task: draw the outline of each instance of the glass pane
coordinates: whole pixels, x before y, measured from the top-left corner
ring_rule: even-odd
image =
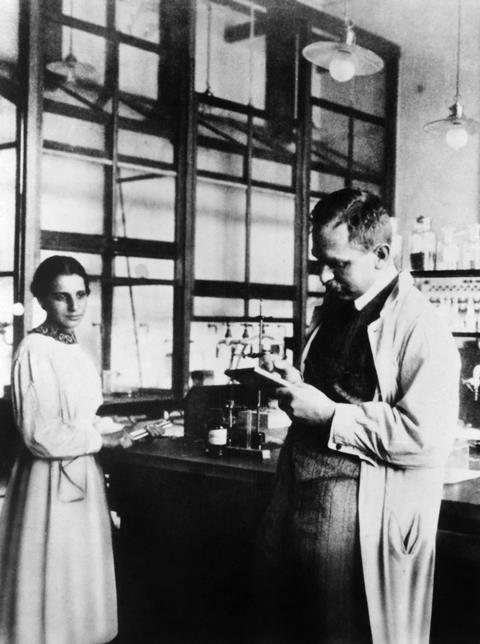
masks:
[[[15,208],[15,187],[16,165],[16,154],[15,149],[5,149],[0,152],[0,165],[1,169],[0,176],[0,270],[5,271],[13,271],[14,253]]]
[[[228,378],[224,373],[225,369],[253,366],[258,365],[258,357],[260,340],[257,325],[250,323],[241,323],[215,324],[203,322],[193,322],[191,326],[190,349],[190,367],[191,373],[196,371],[201,373],[192,375],[197,376],[203,375],[213,379],[214,384],[220,384],[228,382]],[[262,349],[282,358],[285,356],[285,337],[292,335],[292,324],[284,324],[266,323],[262,339]]]
[[[68,256],[73,257],[80,262],[89,276],[89,277],[96,276],[100,276],[102,273],[102,259],[100,255],[98,255],[87,253],[82,253],[58,250],[41,250],[40,255],[41,262],[45,259],[54,255]]]
[[[96,366],[98,373],[101,373],[102,358],[101,349],[102,316],[101,299],[101,286],[99,282],[91,280],[90,285],[91,292],[88,301],[88,305],[82,322],[76,330],[77,337],[79,342],[82,346],[91,356]]]
[[[44,89],[44,98],[49,99],[55,102],[61,103],[78,107],[85,109],[86,107],[82,99],[85,99],[94,104],[97,100],[104,101],[100,96],[102,88],[98,83],[98,81],[94,84],[89,85],[88,82],[84,85],[79,83],[76,84],[74,89],[76,96],[73,96],[63,91],[63,81],[59,75],[60,81],[53,82],[49,80]],[[103,111],[107,112],[111,101],[106,101]],[[94,74],[93,82],[96,80],[95,73]],[[98,144],[94,147],[99,147]]]
[[[63,0],[63,13],[69,16],[72,12],[73,17],[89,22],[101,25],[105,25],[106,21],[106,4],[105,0],[83,0],[80,2],[73,2],[70,0]],[[124,3],[120,1],[119,5],[123,5]]]
[[[242,338],[246,326],[240,323],[215,324],[200,322],[193,322],[191,326],[190,349],[190,371],[209,371],[214,372],[210,376],[215,384],[227,383],[229,379],[224,373],[225,369],[232,368],[254,366],[259,361],[247,357],[251,350],[251,346],[248,340]]]
[[[308,292],[313,293],[323,292],[324,291],[324,287],[320,279],[319,275],[315,274],[309,274],[307,280],[308,278]]]
[[[340,169],[347,170],[348,144],[348,117],[337,113],[314,106],[312,110],[312,164],[319,162],[331,165]]]
[[[10,77],[14,76],[15,66],[18,60],[18,53],[19,35],[18,31],[19,23],[19,16],[20,2],[17,0],[3,0],[1,5],[2,17],[2,36],[0,40],[0,60],[4,63],[8,64],[1,66],[0,75],[6,75]]]
[[[315,307],[322,305],[323,301],[323,298],[319,297],[308,297],[307,299],[306,314],[307,325],[309,324],[312,318]]]
[[[16,139],[16,108],[15,104],[9,101],[2,96],[0,96],[0,135],[2,143],[14,142]]]
[[[158,95],[158,76],[159,58],[158,54],[122,44],[120,44],[119,55],[119,90],[125,92],[138,96],[145,97],[152,99],[157,99]]]
[[[355,107],[356,97],[354,81],[344,82],[338,82],[333,79],[327,70],[316,66],[312,66],[312,77],[311,92],[312,96],[325,99],[341,105]]]
[[[385,71],[367,76],[356,76],[348,82],[337,82],[330,75],[327,70],[313,66],[311,91],[312,96],[326,99],[344,106],[350,107],[378,116],[384,116],[385,110]]]
[[[102,323],[101,308],[101,291],[100,284],[95,281],[90,281],[90,288],[91,291],[84,317],[81,323],[75,330],[78,341],[81,345],[90,355],[97,369],[98,373],[101,373],[101,327]],[[35,298],[33,301],[33,329],[45,320],[45,313]]]
[[[345,178],[312,170],[310,174],[310,178],[311,182],[310,189],[314,191],[329,193],[344,188],[345,186]]]
[[[142,285],[131,287],[114,287],[111,371],[112,392],[129,392],[141,389],[170,389],[172,382],[173,289],[169,286],[149,286]]]
[[[238,317],[244,315],[244,301],[240,299],[229,298],[199,297],[195,297],[194,302],[193,315],[198,316]]]
[[[148,0],[148,3],[143,0],[129,0],[116,3],[116,12],[117,30],[135,37],[152,42],[159,42],[159,22],[160,0]]]
[[[43,123],[43,136],[45,140],[55,141],[74,146],[81,146],[94,149],[104,150],[104,127],[99,124],[46,112],[45,111]]]
[[[283,358],[285,354],[285,338],[293,334],[293,325],[290,323],[279,323],[272,321],[266,321],[263,325],[262,337],[260,339],[260,329],[258,323],[253,323],[243,324],[242,343],[246,344],[246,349],[242,355],[257,354],[253,358],[258,364],[258,355],[262,351],[268,351],[277,356]]]
[[[380,72],[367,76],[357,76],[353,78],[355,95],[355,107],[360,110],[370,114],[382,117],[385,115],[386,83],[385,69]]]
[[[14,251],[15,205],[16,152],[15,146],[16,136],[16,106],[0,96],[0,138],[3,144],[11,143],[13,147],[0,150],[0,166],[1,170],[0,177],[0,271],[13,271]]]
[[[292,166],[282,163],[278,163],[264,159],[260,159],[255,157],[252,160],[252,177],[254,180],[290,187],[292,186],[293,176],[293,171]]]
[[[357,120],[354,120],[354,141],[353,164],[353,170],[358,172],[373,173],[382,173],[384,165],[384,157],[385,147],[384,143],[385,133],[384,128],[373,124]]]
[[[215,96],[246,104],[251,101],[254,107],[265,108],[265,86],[266,82],[265,61],[265,45],[266,39],[264,35],[258,35],[253,38],[228,39],[228,30],[238,25],[243,25],[251,20],[248,7],[241,11],[206,0],[200,0],[196,3],[197,7],[196,75],[195,84],[196,91],[201,92],[210,89]],[[264,14],[255,11],[255,19]]]
[[[200,103],[198,114],[198,139],[197,166],[198,170],[205,170],[233,176],[242,176],[244,169],[244,156],[246,152],[247,138],[247,119],[245,115],[227,110],[216,108]]]
[[[105,62],[106,42],[104,38],[76,29],[71,29],[68,27],[62,27],[62,58],[64,59],[70,54],[70,47],[78,63],[94,67],[91,69],[85,69],[80,71],[79,76],[79,80],[92,80],[101,85],[105,83]]]
[[[243,156],[239,154],[227,153],[216,150],[199,147],[197,153],[197,167],[198,171],[206,171],[215,172],[231,176],[239,177],[243,177],[244,161]]]
[[[114,275],[117,277],[129,277],[155,279],[169,279],[173,280],[174,276],[174,262],[170,260],[160,260],[143,257],[131,257],[119,256],[114,258]]]
[[[252,196],[251,250],[250,280],[254,282],[280,284],[293,284],[294,272],[294,225],[295,205],[294,198],[289,195],[277,194],[270,192],[253,190]]]
[[[44,154],[43,158],[41,214],[41,228],[49,230],[95,234],[101,234],[103,229],[103,202],[104,170],[100,164],[90,163],[67,157]]]
[[[195,248],[195,279],[208,279],[219,280],[244,281],[245,275],[245,215],[246,201],[245,190],[241,188],[198,182],[196,205]]]
[[[136,132],[125,129],[120,129],[118,135],[118,144],[119,154],[149,160],[163,162],[173,164],[174,158],[174,150],[171,142],[164,138],[143,133]]]
[[[252,175],[253,179],[284,186],[291,187],[293,180],[293,164],[295,160],[295,133],[293,127],[290,133],[290,137],[281,136],[276,133],[276,125],[272,131],[272,125],[268,120],[255,117],[253,128],[253,144]]]
[[[262,302],[262,314],[264,317],[283,318],[293,318],[293,302],[285,300],[276,300],[264,299]],[[260,302],[257,300],[252,300],[249,304],[249,317],[257,317],[260,313]]]
[[[13,331],[12,326],[13,318],[12,314],[13,296],[13,278],[0,278],[0,397],[4,397],[4,387],[9,386],[11,380],[10,376],[12,353]]]
[[[150,178],[144,178],[146,173],[133,172],[121,168],[120,178],[125,180],[119,183],[119,198],[117,202],[117,214],[115,224],[115,236],[128,237],[143,239],[169,241],[174,241],[175,185],[175,178],[170,176]]]

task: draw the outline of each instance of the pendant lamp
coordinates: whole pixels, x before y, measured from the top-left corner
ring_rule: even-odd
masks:
[[[445,118],[426,123],[423,128],[426,132],[438,135],[443,135],[448,146],[456,150],[465,146],[468,140],[469,135],[473,134],[479,131],[480,127],[480,123],[473,119],[465,117],[463,105],[460,102],[461,95],[459,90],[461,39],[461,0],[458,0],[457,33],[457,52],[456,75],[456,92],[454,98],[454,102],[449,108],[450,114]]]
[[[73,28],[70,26],[69,39],[69,53],[60,61],[55,61],[50,63],[46,66],[49,71],[63,77],[65,83],[71,83],[78,80],[85,81],[94,80],[96,73],[94,66],[87,63],[79,62],[73,51]],[[70,18],[73,14],[73,0],[70,2]]]
[[[302,52],[303,56],[313,64],[328,69],[333,79],[339,82],[347,82],[356,75],[360,76],[374,74],[382,70],[384,66],[383,60],[373,52],[356,44],[356,37],[352,22],[348,16],[348,0],[345,4],[343,29],[338,42],[326,41],[315,42],[305,47]]]

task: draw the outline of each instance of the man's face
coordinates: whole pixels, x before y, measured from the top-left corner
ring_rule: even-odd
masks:
[[[367,250],[360,246],[350,243],[348,236],[348,228],[344,222],[336,226],[334,221],[329,224],[320,228],[314,227],[312,234],[313,254],[318,260],[320,264],[320,279],[328,291],[334,293],[342,299],[350,300],[355,299],[367,291],[370,286],[375,282],[379,274],[377,268],[377,256],[374,250]]]

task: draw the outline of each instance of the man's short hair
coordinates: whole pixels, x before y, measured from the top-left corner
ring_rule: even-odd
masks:
[[[384,208],[378,196],[369,191],[352,188],[346,188],[328,194],[317,203],[311,213],[310,217],[313,230],[318,230],[333,222],[335,226],[345,223],[348,229],[349,241],[366,249],[370,250],[380,244],[391,244],[392,238],[392,230],[390,217]]]

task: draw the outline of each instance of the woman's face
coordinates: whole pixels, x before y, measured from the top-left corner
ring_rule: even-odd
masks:
[[[39,300],[42,307],[47,313],[47,322],[63,330],[71,330],[78,326],[84,315],[86,308],[88,297],[85,285],[84,280],[80,275],[74,274],[70,275],[60,275],[53,282],[49,293],[46,297]]]

